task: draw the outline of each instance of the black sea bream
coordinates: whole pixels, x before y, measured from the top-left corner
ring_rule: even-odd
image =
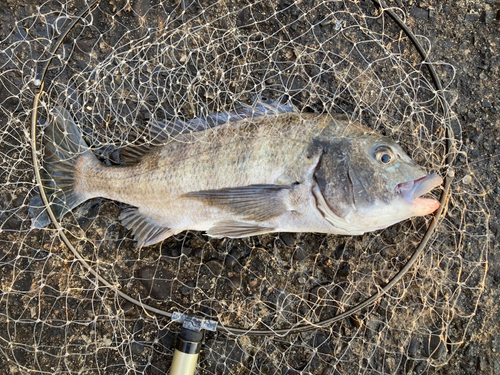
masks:
[[[273,232],[312,232],[351,235],[357,235],[381,229],[410,217],[430,214],[440,206],[438,200],[420,197],[442,183],[442,178],[435,174],[427,174],[410,159],[397,143],[358,123],[349,121],[345,116],[298,113],[289,105],[259,103],[253,108],[247,106],[238,111],[218,114],[184,123],[155,123],[153,130],[157,140],[163,140],[161,147],[126,147],[121,151],[126,165],[110,166],[100,162],[86,144],[68,111],[62,108],[55,108],[45,131],[44,184],[48,189],[52,208],[58,218],[88,199],[102,197],[126,203],[131,206],[119,215],[122,224],[131,230],[139,246],[151,245],[185,230],[205,231],[212,237],[243,237]],[[33,219],[33,227],[41,227],[48,224],[47,216],[39,215]],[[40,204],[40,198],[35,198],[33,204]]]

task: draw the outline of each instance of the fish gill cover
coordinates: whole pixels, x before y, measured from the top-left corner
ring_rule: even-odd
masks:
[[[356,314],[335,323],[297,334],[292,328],[305,325],[312,327],[361,303],[385,286],[408,261],[428,229],[433,216],[414,218],[376,232],[359,236],[280,233],[237,239],[212,239],[200,232],[183,232],[155,245],[138,249],[133,239],[117,218],[126,206],[118,202],[96,198],[82,204],[59,220],[60,228],[31,229],[30,200],[39,193],[31,159],[32,142],[29,129],[37,87],[35,80],[50,57],[49,51],[63,30],[88,3],[84,1],[30,2],[16,12],[17,21],[0,34],[1,89],[0,176],[0,368],[5,373],[168,374],[178,323],[120,297],[118,290],[141,303],[168,313],[181,312],[216,321],[219,326],[268,332],[260,335],[207,331],[198,366],[200,374],[380,374],[420,372],[445,366],[467,333],[467,327],[475,313],[486,270],[488,217],[482,194],[471,185],[452,185],[448,206],[427,246],[411,269],[385,295]],[[51,110],[59,105],[70,112],[90,148],[105,164],[119,163],[121,148],[152,142],[155,122],[170,121],[180,124],[218,112],[238,110],[238,105],[287,100],[302,112],[341,114],[399,142],[411,158],[430,173],[447,174],[447,126],[454,126],[453,154],[461,154],[460,125],[452,113],[443,111],[449,92],[439,97],[417,52],[392,20],[369,2],[257,1],[114,1],[102,1],[69,32],[48,67],[38,107],[37,159],[43,169],[43,132]],[[110,284],[104,286],[60,240],[63,232],[88,265]],[[460,178],[469,173],[464,162],[456,172]],[[443,71],[451,71],[451,67],[433,63]]]

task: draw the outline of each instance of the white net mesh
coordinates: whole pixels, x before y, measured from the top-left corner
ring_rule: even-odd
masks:
[[[0,189],[0,369],[3,373],[168,374],[178,323],[133,304],[115,293],[117,289],[146,305],[171,313],[176,311],[216,320],[221,327],[267,331],[260,335],[207,332],[198,370],[204,374],[380,374],[422,372],[445,365],[460,344],[475,313],[486,270],[488,215],[483,192],[473,185],[460,183],[469,172],[459,139],[460,124],[442,109],[448,105],[436,92],[419,55],[394,21],[369,2],[256,1],[211,2],[201,1],[101,1],[66,37],[48,67],[38,109],[38,161],[43,165],[42,129],[50,110],[59,105],[70,111],[92,149],[103,161],[111,164],[122,146],[146,142],[145,134],[136,132],[137,124],[166,120],[185,120],[234,109],[237,104],[287,97],[302,112],[341,113],[399,141],[416,163],[436,173],[447,174],[447,125],[454,128],[453,150],[457,176],[451,190],[448,208],[421,256],[402,280],[374,304],[341,321],[301,333],[290,332],[295,326],[314,326],[361,303],[386,285],[408,261],[423,237],[433,217],[415,218],[374,233],[356,237],[310,234],[273,234],[240,239],[211,239],[198,232],[181,233],[156,245],[139,249],[118,218],[122,203],[97,198],[83,204],[61,219],[62,231],[90,266],[114,286],[103,286],[71,253],[52,224],[45,229],[30,229],[29,200],[38,193],[32,165],[30,126],[37,76],[50,57],[49,50],[77,12],[89,4],[84,1],[34,3],[18,9],[16,23],[3,29],[0,42],[1,84]],[[439,71],[450,71],[452,67],[434,64]]]

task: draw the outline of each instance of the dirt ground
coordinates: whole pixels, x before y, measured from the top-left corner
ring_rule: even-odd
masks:
[[[498,198],[500,191],[499,179],[500,161],[498,150],[500,143],[500,92],[498,88],[500,80],[500,57],[498,50],[500,43],[500,3],[495,1],[409,1],[403,3],[409,12],[408,24],[415,33],[428,37],[432,44],[431,60],[448,62],[456,68],[456,76],[451,88],[456,92],[457,98],[455,110],[462,125],[462,137],[471,167],[477,180],[486,190],[490,217],[491,241],[489,256],[489,269],[485,284],[485,291],[479,304],[478,312],[470,327],[470,335],[460,350],[447,366],[438,372],[444,374],[500,374],[500,310],[498,304],[500,300],[500,224],[500,202]]]
[[[489,264],[483,293],[475,317],[471,320],[463,343],[447,365],[432,371],[437,374],[500,374],[500,221],[499,179],[500,163],[500,55],[500,1],[494,0],[442,0],[395,0],[390,3],[400,7],[407,12],[406,23],[415,34],[425,36],[432,47],[430,55],[430,61],[442,61],[454,67],[454,71],[447,68],[437,69],[447,83],[455,76],[448,90],[454,95],[453,107],[461,124],[461,134],[456,136],[462,140],[467,162],[473,171],[472,180],[486,192],[485,198],[489,209],[489,219],[491,238],[488,257]],[[6,33],[10,24],[21,14],[26,14],[36,1],[22,2],[15,0],[0,0],[2,7],[0,11],[0,32]],[[151,270],[145,267],[140,270],[140,277],[147,279]],[[170,297],[162,288],[157,288],[158,299]],[[8,106],[6,92],[0,92],[0,100],[3,106]],[[7,374],[12,367],[3,364],[0,356],[0,370]],[[237,352],[232,354],[236,363],[243,354]],[[29,280],[17,280],[21,284],[31,285]],[[145,289],[154,290],[154,285],[142,285]],[[211,267],[220,268],[220,263],[212,262]],[[172,338],[165,339],[166,345],[171,345]],[[207,265],[207,273],[216,272]],[[227,285],[228,293],[232,293],[231,286]],[[181,252],[185,249],[166,249]],[[187,289],[186,296],[190,293],[188,284]],[[90,211],[98,208],[90,207]]]

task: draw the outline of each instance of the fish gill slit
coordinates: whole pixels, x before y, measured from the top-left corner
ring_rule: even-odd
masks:
[[[349,184],[349,188],[353,205],[355,206],[355,200],[354,189],[354,185],[350,175],[350,168],[348,168],[347,171],[347,176]]]

